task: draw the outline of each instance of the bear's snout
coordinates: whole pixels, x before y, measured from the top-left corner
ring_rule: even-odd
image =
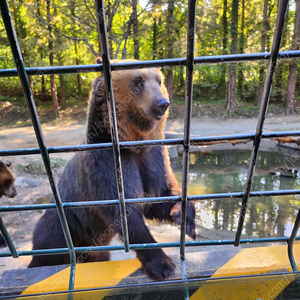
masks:
[[[9,191],[6,192],[5,195],[6,196],[10,198],[13,198],[17,196],[17,192],[14,186],[10,188]]]
[[[159,114],[159,116],[163,116],[170,105],[170,102],[165,98],[160,98],[159,100],[158,98],[157,105],[157,110]]]

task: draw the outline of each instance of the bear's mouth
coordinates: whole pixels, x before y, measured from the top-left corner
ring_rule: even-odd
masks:
[[[164,116],[167,110],[168,109],[170,104],[167,99],[161,98],[163,99],[159,99],[159,100],[150,110],[149,115],[156,120],[161,120]]]
[[[162,119],[164,115],[158,115],[156,116],[152,116],[157,120],[161,120]]]
[[[161,121],[159,120],[163,119],[165,112],[163,113],[160,111],[155,110],[151,110],[151,111],[148,115],[154,119],[158,121]]]

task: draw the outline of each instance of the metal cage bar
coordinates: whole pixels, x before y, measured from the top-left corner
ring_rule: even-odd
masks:
[[[208,282],[218,280],[228,280],[228,278],[223,276],[216,278],[210,278],[206,277],[188,279],[186,280],[168,280],[161,282],[145,282],[134,284],[126,284],[118,286],[113,286],[93,288],[81,289],[76,290],[71,293],[75,295],[80,292],[103,291],[107,291],[115,289],[118,290],[118,295],[123,294],[122,291],[123,289],[140,288],[148,288],[153,287],[153,288],[157,287],[170,286],[178,284],[196,284],[204,282]],[[250,278],[262,278],[262,281],[265,277],[272,276],[281,276],[292,275],[299,276],[300,274],[299,272],[278,272],[270,274],[261,274],[243,275],[239,275],[233,276],[229,279],[238,280],[246,280]],[[58,297],[62,295],[68,295],[70,291],[61,291],[57,292],[53,292],[30,294],[22,295],[18,295],[19,299],[39,296],[53,298]],[[15,296],[5,296],[0,299],[15,299]]]
[[[205,145],[209,143],[217,142],[230,143],[238,141],[245,141],[243,142],[254,140],[255,134],[248,133],[250,134],[237,134],[216,136],[212,136],[196,137],[190,138],[190,144],[193,146],[200,146]],[[183,145],[184,140],[181,138],[174,138],[176,139],[154,140],[133,141],[125,142],[120,142],[120,149],[128,148],[158,146],[159,145],[164,146]],[[102,143],[100,144],[76,145],[69,146],[65,146],[49,147],[47,149],[49,154],[57,153],[70,152],[75,152],[91,150],[102,149],[110,149],[114,146],[112,143]],[[27,155],[40,154],[40,148],[30,148],[26,149],[16,149],[0,150],[0,156],[8,156]],[[261,139],[270,139],[275,138],[296,136],[300,136],[300,131],[282,131],[277,132],[271,132],[263,133]]]
[[[292,231],[292,232],[288,241],[288,255],[293,271],[298,271],[293,252],[293,246],[296,239],[297,233],[299,229],[300,225],[300,210],[299,208],[297,215]]]
[[[95,0],[95,5],[97,16],[98,33],[100,42],[104,77],[108,110],[111,133],[111,137],[113,146],[113,150],[115,166],[117,188],[119,200],[120,200],[119,204],[123,238],[124,246],[126,252],[129,252],[129,240],[127,218],[126,211],[124,190],[121,160],[119,141],[117,122],[113,90],[111,74],[110,59],[108,48],[107,33],[106,29],[105,16],[104,5],[103,0]]]
[[[222,193],[212,194],[192,195],[188,195],[187,198],[188,201],[214,200],[235,199],[241,199],[243,195],[243,192],[236,192],[232,193]],[[106,200],[78,202],[65,202],[61,204],[65,208],[95,207],[102,206],[115,205],[119,204],[119,199],[113,200]],[[48,204],[41,204],[6,206],[0,206],[0,212],[24,211],[31,210],[40,210],[53,209],[56,207],[54,203]],[[156,197],[129,199],[125,199],[125,204],[138,204],[155,203],[181,201],[183,197],[179,196],[171,196],[167,197]],[[294,195],[300,195],[300,189],[292,189],[294,190],[264,191],[256,191],[250,192],[249,197],[273,196]]]
[[[5,225],[1,217],[0,218],[0,229],[6,242],[8,246],[12,256],[14,257],[12,258],[18,258],[19,256],[19,255],[13,243],[11,238],[10,237]]]
[[[59,216],[63,231],[69,251],[70,257],[70,263],[71,265],[70,270],[69,289],[74,289],[75,275],[76,259],[75,252],[69,229],[59,194],[52,173],[49,155],[47,150],[35,105],[28,80],[28,77],[25,70],[23,61],[16,34],[13,25],[8,5],[6,0],[0,1],[0,8],[3,20],[14,59],[18,72],[18,74],[26,101],[35,132],[37,140],[47,173]]]
[[[279,3],[277,15],[276,26],[276,30],[274,34],[270,58],[262,97],[257,126],[254,139],[253,144],[246,183],[244,193],[242,200],[242,205],[239,220],[238,227],[235,239],[235,246],[238,246],[241,237],[247,206],[248,201],[252,183],[258,153],[263,129],[264,121],[266,117],[272,85],[273,79],[275,72],[278,54],[282,35],[285,18],[288,4],[288,0],[280,0]]]
[[[230,63],[238,62],[257,61],[270,60],[270,52],[266,52],[265,53],[235,54],[196,57],[194,60],[194,65],[207,64]],[[67,74],[78,73],[99,72],[103,71],[103,64],[92,64],[90,65],[62,66],[44,67],[33,67],[25,69],[28,75],[36,75]],[[171,59],[164,59],[133,62],[120,62],[111,64],[111,71],[120,70],[125,70],[143,68],[147,68],[179,66],[186,66],[186,58],[175,58]],[[291,50],[289,51],[283,51],[278,53],[278,59],[291,59],[300,57],[300,50]],[[0,71],[0,77],[14,77],[18,76],[16,69],[4,69]]]
[[[182,268],[182,277],[185,281],[187,279],[185,261],[185,235],[186,231],[187,211],[187,204],[188,182],[189,159],[190,139],[190,130],[192,110],[193,88],[193,80],[194,60],[195,38],[196,10],[196,0],[188,0],[188,11],[187,34],[187,44],[186,67],[185,101],[184,135],[183,142],[183,156],[182,179],[182,188],[181,211],[180,243],[180,256]],[[190,299],[189,298],[189,291],[187,286],[185,286],[184,291],[184,296],[186,300]]]
[[[158,243],[136,244],[130,244],[130,249],[135,250],[153,249],[164,248],[176,248],[180,247],[180,242],[171,242],[169,243]],[[19,256],[43,255],[58,254],[64,254],[68,253],[68,248],[55,248],[51,249],[31,250],[17,251]],[[93,252],[97,252],[121,250],[125,249],[123,245],[117,245],[113,246],[102,246],[80,247],[74,247],[76,253]],[[265,238],[241,239],[239,244],[250,244],[273,243],[288,243],[289,239],[288,237],[276,237],[274,238]],[[185,242],[185,247],[206,246],[234,245],[234,239],[230,240],[217,240],[201,241]],[[10,257],[12,256],[11,252],[1,252],[0,257]],[[300,236],[299,236],[294,240],[300,240]]]

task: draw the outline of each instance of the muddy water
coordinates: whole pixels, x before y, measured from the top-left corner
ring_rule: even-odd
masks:
[[[247,174],[250,156],[250,151],[239,150],[228,151],[194,152],[190,154],[189,183],[188,193],[191,195],[217,193],[242,192],[247,178]],[[300,203],[300,195],[296,196],[292,196],[260,197],[250,198],[243,233],[255,237],[263,237],[288,236],[291,232],[292,228]],[[295,189],[300,188],[300,151],[295,151],[286,155],[276,152],[263,152],[259,153],[258,160],[251,191]],[[218,200],[211,200],[199,201],[196,203],[198,224],[200,224],[208,229],[219,229],[229,231],[236,231],[238,219],[241,203],[240,199],[220,199]],[[172,166],[178,180],[181,182],[182,161],[180,152],[172,161]]]

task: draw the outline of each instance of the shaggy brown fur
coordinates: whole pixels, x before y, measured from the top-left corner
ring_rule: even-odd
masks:
[[[0,160],[0,197],[5,196],[11,198],[15,197],[17,194],[14,184],[15,178],[13,174],[8,167],[12,164],[8,163],[5,163]],[[2,235],[0,233],[0,247],[2,247],[6,245],[5,241]]]
[[[0,199],[3,195],[4,196],[11,198],[15,197],[17,194],[14,184],[15,178],[13,174],[9,169],[10,163],[5,163],[1,161],[0,162]]]
[[[168,102],[168,94],[165,86],[163,82],[163,76],[159,69],[140,69],[136,70],[132,70],[112,71],[113,90],[115,97],[117,120],[120,141],[128,141],[162,139],[164,138],[163,131],[168,113],[168,111],[164,112],[160,116],[155,107],[156,103],[159,99],[164,99]],[[104,76],[102,75],[93,82],[88,111],[87,143],[96,142],[95,138],[100,136],[103,141],[104,134],[110,140],[110,128],[105,91]],[[152,117],[156,112],[158,120]],[[117,59],[111,62],[119,62]]]
[[[163,130],[169,105],[167,92],[163,82],[162,73],[157,69],[141,69],[126,71],[112,71],[112,77],[116,107],[119,136],[119,141],[128,141],[158,139],[164,138]],[[118,199],[113,151],[109,150],[93,150],[77,153],[66,167],[58,183],[58,188],[63,202],[75,202],[95,200],[105,200]],[[125,198],[130,199],[135,198],[180,195],[180,189],[171,169],[168,153],[164,147],[157,147],[121,149],[121,157]],[[122,235],[119,206],[99,206],[95,207],[65,210],[74,245],[79,246],[108,245],[112,237],[116,234]],[[126,211],[129,235],[129,240],[131,244],[156,242],[145,225],[143,217],[180,224],[180,203],[163,202],[165,203],[147,204],[142,206],[131,204],[126,204]],[[87,123],[86,142],[89,144],[111,142],[111,138],[103,74],[92,83]],[[33,236],[33,249],[62,248],[67,246],[64,237],[56,210],[47,210],[36,225]],[[136,250],[136,252],[146,274],[151,278],[161,280],[173,273],[175,266],[172,260],[160,249]],[[29,267],[69,263],[69,255],[57,255],[55,256],[34,256]],[[77,262],[109,260],[109,252],[88,252],[81,254],[77,254]],[[188,202],[186,233],[195,239],[195,210],[193,202]]]

